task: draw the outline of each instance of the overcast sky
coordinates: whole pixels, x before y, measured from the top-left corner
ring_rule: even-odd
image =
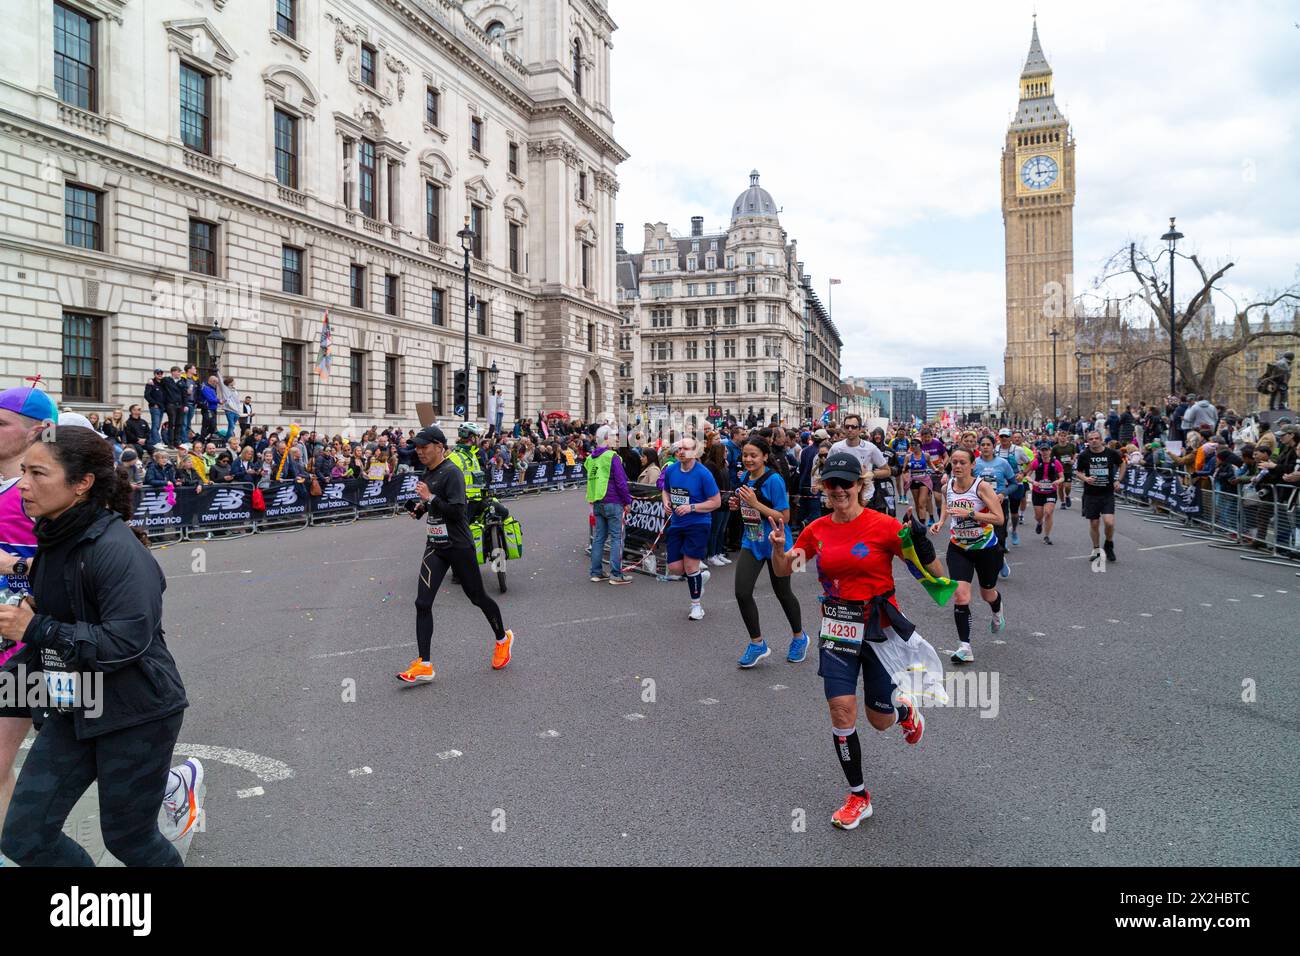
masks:
[[[609,0],[618,29],[613,40],[613,107],[617,140],[633,155],[619,170],[618,219],[627,225],[629,249],[639,251],[642,223],[662,220],[688,234],[691,215],[704,215],[706,231],[728,224],[730,206],[757,167],[823,301],[835,276],[834,317],[844,339],[844,375],[911,375],[926,365],[985,364],[1000,383],[1005,339],[1004,245],[999,186],[1000,157],[1037,8],[1040,39],[1054,74],[1055,95],[1076,137],[1075,290],[1086,290],[1108,256],[1131,240],[1154,242],[1176,214],[1186,250],[1214,262],[1236,261],[1228,291],[1243,298],[1300,280],[1300,4],[1188,2],[939,2],[915,6],[824,0],[796,5],[780,0]],[[1191,287],[1189,264],[1177,288]]]

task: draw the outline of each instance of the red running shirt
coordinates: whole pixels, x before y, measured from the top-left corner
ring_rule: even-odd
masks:
[[[895,518],[865,508],[855,520],[845,523],[835,523],[831,514],[820,518],[805,527],[794,544],[809,559],[815,558],[820,582],[827,597],[841,600],[866,601],[893,590],[895,586],[891,565],[895,557],[902,558],[901,543],[897,535],[903,526]],[[897,601],[891,597],[889,601],[897,607]]]

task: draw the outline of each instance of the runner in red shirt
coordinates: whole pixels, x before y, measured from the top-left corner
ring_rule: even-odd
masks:
[[[898,519],[862,507],[860,494],[869,480],[852,454],[833,453],[825,460],[820,479],[832,513],[808,524],[789,551],[784,551],[783,522],[774,520],[772,564],[777,575],[787,575],[810,558],[816,558],[818,576],[823,589],[819,668],[828,702],[836,751],[851,790],[843,806],[831,816],[834,826],[851,830],[873,812],[864,782],[860,743],[856,730],[858,676],[863,680],[868,721],[879,732],[899,724],[909,745],[921,741],[925,720],[908,695],[900,691],[880,657],[886,642],[899,641],[914,651],[919,641],[937,663],[937,657],[898,609],[894,595],[893,560],[902,556]],[[943,576],[943,569],[936,557],[926,567],[933,575]]]

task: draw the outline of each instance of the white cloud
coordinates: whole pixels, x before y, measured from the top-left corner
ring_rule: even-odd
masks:
[[[937,3],[918,8],[828,0],[796,6],[774,1],[611,0],[610,13],[619,24],[612,57],[616,135],[633,156],[620,170],[619,219],[627,223],[629,246],[638,247],[641,222],[662,220],[684,232],[692,215],[705,215],[707,229],[726,226],[731,200],[747,186],[750,167],[757,167],[824,300],[829,276],[845,280],[835,291],[835,318],[845,337],[844,374],[914,374],[925,364],[987,364],[998,379],[1006,332],[999,183],[1000,154],[1030,36],[1032,4]],[[1143,5],[1113,0],[1085,5],[1039,0],[1039,32],[1054,75],[1057,101],[1072,123],[1077,141],[1078,191],[1075,213],[1075,285],[1082,289],[1108,256],[1132,239],[1154,246],[1173,213],[1187,238],[1180,248],[1213,261],[1236,261],[1231,290],[1245,298],[1295,281],[1300,251],[1300,170],[1296,165],[1299,87],[1294,9],[1283,3]]]

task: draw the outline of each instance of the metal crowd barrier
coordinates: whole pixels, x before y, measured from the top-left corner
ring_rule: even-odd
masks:
[[[1210,547],[1238,552],[1241,559],[1300,568],[1300,523],[1297,519],[1297,507],[1300,503],[1300,487],[1274,483],[1272,498],[1261,498],[1250,485],[1234,493],[1213,488],[1213,478],[1205,475],[1190,475],[1183,470],[1166,467],[1148,469],[1140,466],[1128,469],[1120,494],[1134,512],[1148,511],[1143,520],[1179,529],[1185,537],[1205,540]]]
[[[416,485],[422,472],[406,471],[386,480],[348,479],[320,481],[321,496],[310,495],[309,482],[277,481],[260,488],[264,509],[253,509],[254,484],[237,482],[208,484],[200,487],[144,488],[135,491],[131,526],[145,529],[153,545],[162,546],[182,541],[240,537],[256,533],[280,533],[298,531],[313,525],[392,516],[405,509],[406,502],[417,498]],[[486,493],[498,498],[512,498],[585,484],[586,478],[582,464],[535,464],[518,468],[488,468]]]

